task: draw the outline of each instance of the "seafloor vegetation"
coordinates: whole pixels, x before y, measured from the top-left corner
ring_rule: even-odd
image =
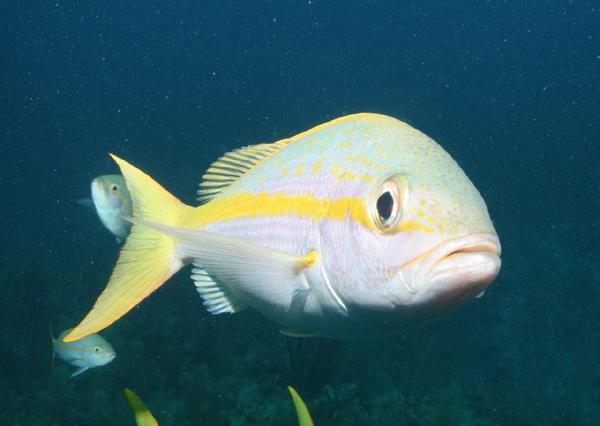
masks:
[[[595,424],[600,415],[600,366],[595,356],[600,333],[594,312],[599,297],[600,266],[588,257],[578,255],[593,247],[579,247],[575,253],[568,249],[573,242],[550,236],[540,241],[516,234],[505,242],[504,269],[498,282],[480,299],[445,319],[386,341],[356,343],[315,339],[297,340],[280,335],[273,324],[253,313],[214,317],[206,313],[185,273],[181,273],[138,308],[103,334],[119,353],[114,363],[87,372],[77,379],[69,379],[70,366],[52,359],[48,327],[51,322],[56,331],[72,325],[87,309],[104,285],[117,249],[78,269],[50,267],[39,262],[4,266],[1,271],[0,315],[2,364],[0,424],[29,425],[85,425],[134,424],[122,391],[127,386],[137,391],[163,425],[294,425],[296,416],[285,385],[294,384],[308,404],[317,425],[544,424]]]

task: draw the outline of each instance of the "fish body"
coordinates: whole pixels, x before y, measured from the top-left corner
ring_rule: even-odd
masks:
[[[113,175],[104,175],[96,177],[91,184],[91,192],[93,204],[102,223],[116,238],[119,243],[123,241],[130,231],[131,223],[126,220],[127,217],[131,216],[132,210],[131,198],[124,179],[122,175],[115,174]]]
[[[193,208],[180,202],[147,175],[114,155],[132,195],[134,226],[108,284],[92,310],[66,339],[74,339],[100,330],[119,318],[185,265],[193,264],[192,278],[208,310],[213,313],[234,313],[250,306],[281,325],[286,334],[300,336],[322,336],[344,339],[368,339],[388,336],[438,316],[479,295],[496,277],[500,268],[500,244],[481,195],[450,155],[429,137],[405,123],[388,116],[365,113],[338,118],[293,137],[270,144],[254,145],[225,155],[208,168],[198,191],[202,205]]]
[[[82,373],[91,368],[103,366],[111,362],[117,355],[112,347],[107,341],[97,334],[93,334],[76,341],[70,342],[64,342],[63,338],[73,329],[69,329],[62,332],[57,339],[51,336],[54,355],[77,368],[71,375],[72,378]]]

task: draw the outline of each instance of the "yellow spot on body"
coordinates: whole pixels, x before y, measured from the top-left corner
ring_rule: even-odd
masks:
[[[379,173],[385,173],[391,170],[390,166],[385,166],[374,162],[362,156],[356,155],[349,155],[345,158],[348,162],[357,163],[361,165],[364,169],[378,172]]]
[[[361,175],[360,178],[361,181],[366,184],[372,184],[375,182],[375,178],[369,175]]]
[[[400,225],[396,228],[398,232],[422,232],[428,234],[433,234],[435,231],[435,229],[416,221],[408,221],[398,224]]]
[[[345,140],[339,144],[340,149],[345,149],[349,150],[352,149],[352,141],[350,140]]]
[[[339,179],[343,172],[343,171],[342,167],[338,164],[334,164],[331,168],[331,173],[334,177]]]
[[[288,176],[289,172],[289,167],[284,167],[279,174],[279,175],[280,178],[284,178]]]
[[[321,172],[322,168],[322,164],[319,162],[315,162],[312,167],[311,174],[314,176]]]
[[[300,176],[304,173],[305,167],[305,165],[304,164],[300,164],[296,167],[295,174],[295,175],[299,177]]]

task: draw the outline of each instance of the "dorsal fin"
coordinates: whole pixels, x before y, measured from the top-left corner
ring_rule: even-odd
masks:
[[[258,164],[267,159],[281,150],[291,143],[293,139],[284,139],[277,142],[253,145],[242,148],[226,153],[212,164],[203,176],[197,192],[199,202],[203,204],[214,198],[221,192],[251,170]]]

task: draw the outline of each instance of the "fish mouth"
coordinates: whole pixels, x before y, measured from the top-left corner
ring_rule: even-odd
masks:
[[[423,254],[403,267],[400,272],[407,287],[413,298],[411,304],[409,316],[424,317],[433,317],[444,311],[454,308],[480,295],[494,280],[499,272],[501,264],[501,248],[499,240],[496,235],[484,233],[473,233],[441,244]]]
[[[433,257],[433,263],[429,271],[428,278],[430,280],[449,273],[470,272],[476,273],[480,266],[496,266],[496,262],[500,261],[501,248],[497,236],[489,234],[472,234],[444,244],[438,249]],[[492,279],[496,276],[498,271],[497,270]],[[480,270],[482,273],[487,271]],[[498,269],[500,265],[498,262]]]
[[[94,179],[91,184],[91,196],[93,201],[96,206],[100,205],[106,199],[106,195],[102,185],[97,179]]]
[[[107,364],[113,361],[116,357],[116,353],[112,353],[104,357],[104,363]]]
[[[106,187],[102,182],[97,179],[94,179],[91,184],[91,197],[95,207],[97,211],[109,211],[120,207],[120,200],[118,196],[108,191]]]

